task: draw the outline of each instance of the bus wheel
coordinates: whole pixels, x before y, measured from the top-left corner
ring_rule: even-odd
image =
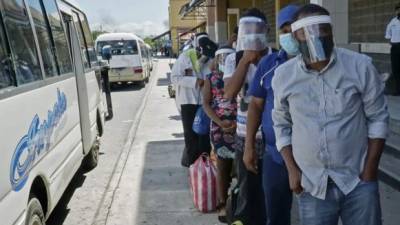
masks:
[[[100,143],[99,136],[99,132],[97,127],[97,135],[96,140],[92,147],[90,151],[85,157],[84,162],[83,164],[85,169],[88,170],[94,169],[98,164],[99,154]]]
[[[35,197],[31,198],[28,204],[27,212],[26,223],[24,224],[31,225],[45,225],[45,219],[42,207],[39,200]]]

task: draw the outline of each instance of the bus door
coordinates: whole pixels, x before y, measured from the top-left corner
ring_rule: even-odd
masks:
[[[77,30],[74,23],[72,19],[69,15],[63,14],[65,23],[68,30],[69,38],[68,36],[71,49],[77,85],[80,117],[81,132],[82,134],[83,149],[85,156],[90,150],[92,145],[91,140],[91,128],[89,111],[89,101],[86,76],[85,75],[84,63],[82,58],[82,54],[78,37]]]

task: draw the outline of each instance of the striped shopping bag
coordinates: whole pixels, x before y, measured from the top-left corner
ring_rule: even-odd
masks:
[[[195,207],[201,212],[206,213],[212,212],[216,210],[217,204],[217,188],[216,184],[217,180],[217,170],[210,158],[208,154],[204,153],[190,166],[189,170],[191,191]]]

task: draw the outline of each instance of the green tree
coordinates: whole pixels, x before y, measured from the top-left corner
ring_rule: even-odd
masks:
[[[93,39],[96,40],[99,35],[106,33],[108,33],[108,32],[100,30],[93,30],[92,33]]]

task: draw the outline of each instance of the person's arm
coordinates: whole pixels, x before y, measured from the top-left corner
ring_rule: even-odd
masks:
[[[389,40],[389,43],[392,37],[392,22],[391,22],[387,25],[386,30],[385,39]]]
[[[272,86],[274,93],[274,108],[272,112],[273,125],[275,133],[276,139],[276,145],[278,150],[281,154],[283,158],[288,171],[290,188],[293,192],[297,194],[301,193],[303,189],[301,185],[301,171],[294,158],[292,148],[292,121],[289,108],[289,104],[286,96],[282,94],[279,88],[282,84],[279,83],[276,78],[280,76],[279,71],[275,76],[272,82]]]
[[[256,153],[255,145],[256,141],[256,136],[260,126],[262,119],[262,115],[264,108],[265,100],[267,96],[267,92],[261,84],[261,80],[264,78],[264,74],[269,68],[269,58],[267,57],[266,59],[261,61],[255,73],[254,78],[250,85],[249,93],[252,97],[249,105],[248,112],[246,130],[247,128],[246,134],[245,149],[243,159],[243,161],[247,169],[248,170],[256,174],[258,170],[257,165],[258,157]]]
[[[280,152],[283,158],[288,171],[289,180],[289,184],[291,189],[294,193],[299,194],[303,192],[303,188],[301,185],[301,175],[302,175],[301,171],[296,162],[293,155],[292,149],[292,145],[288,145],[288,146],[283,147]]]
[[[258,55],[256,51],[245,51],[242,58],[241,58],[235,71],[230,79],[225,79],[224,96],[224,98],[229,99],[234,99],[240,91],[246,78],[247,72],[251,63],[255,61],[259,58],[259,53]]]
[[[255,148],[256,139],[256,135],[261,123],[262,115],[264,107],[265,100],[262,98],[252,97],[251,101],[249,105],[247,120],[246,133],[245,150],[243,158],[244,163],[247,169],[252,172],[257,174],[258,172],[257,163],[258,159],[257,154]]]
[[[367,66],[366,76],[362,76],[363,78],[361,83],[365,83],[361,94],[363,103],[364,111],[367,119],[368,129],[368,150],[364,168],[360,176],[363,181],[377,181],[377,175],[380,158],[384,148],[385,142],[388,132],[388,125],[389,115],[386,102],[384,95],[384,85],[380,78],[378,73],[372,63],[370,62]]]
[[[184,87],[190,88],[194,88],[198,87],[202,85],[202,80],[193,75],[193,71],[190,67],[190,62],[188,58],[182,55],[177,60],[173,66],[171,72],[171,81],[174,85],[178,85]]]
[[[203,108],[204,110],[211,120],[221,127],[222,127],[222,121],[216,114],[213,109],[212,109],[210,104],[212,100],[211,85],[209,79],[206,79],[204,83],[203,92]]]

